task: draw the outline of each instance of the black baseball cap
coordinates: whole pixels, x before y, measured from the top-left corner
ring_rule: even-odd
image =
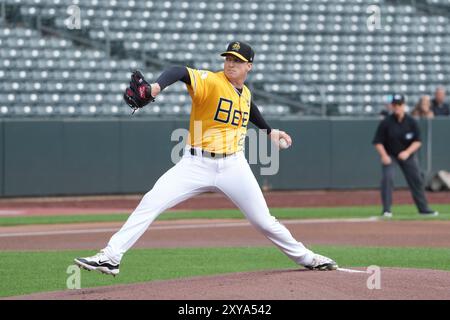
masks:
[[[254,52],[250,45],[246,43],[238,41],[236,41],[229,43],[229,44],[226,51],[221,54],[221,56],[225,56],[230,54],[233,55],[246,62],[253,62],[254,56]]]
[[[391,103],[393,104],[400,105],[404,104],[405,103],[405,99],[404,95],[400,94],[396,93],[398,94],[393,94]]]

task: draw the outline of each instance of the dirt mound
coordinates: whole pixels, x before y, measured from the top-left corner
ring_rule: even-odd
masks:
[[[348,300],[363,299],[450,299],[450,272],[420,269],[382,268],[380,274],[380,289],[369,289],[367,285],[368,281],[372,286],[377,285],[377,281],[372,281],[373,274],[364,272],[332,271],[327,272],[300,270],[277,270],[229,274],[224,275],[151,282],[127,285],[122,285],[36,294],[11,298],[13,299],[68,299],[73,300],[119,299],[172,300],[263,300],[344,299]]]

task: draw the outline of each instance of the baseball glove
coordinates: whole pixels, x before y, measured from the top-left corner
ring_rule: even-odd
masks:
[[[133,109],[132,115],[138,109],[142,108],[150,102],[156,101],[151,94],[151,86],[145,79],[143,75],[140,71],[137,70],[132,73],[131,77],[130,86],[126,88],[124,95],[124,99],[128,106]]]

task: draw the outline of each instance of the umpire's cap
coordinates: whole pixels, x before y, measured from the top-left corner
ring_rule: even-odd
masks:
[[[253,62],[254,56],[254,52],[250,45],[246,43],[237,41],[236,41],[229,43],[229,44],[226,51],[221,54],[221,56],[225,56],[230,54],[233,55],[246,62]]]
[[[405,103],[405,99],[404,95],[397,93],[395,94],[393,94],[391,103],[395,105],[401,105]]]

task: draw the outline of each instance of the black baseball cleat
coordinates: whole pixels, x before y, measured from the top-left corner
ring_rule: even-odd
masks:
[[[421,212],[420,211],[420,215],[425,216],[434,217],[439,215],[439,212],[431,210],[427,210],[429,211]]]
[[[305,267],[311,270],[328,271],[332,270],[336,270],[338,267],[337,263],[331,259],[327,257],[318,254],[314,254],[313,260],[310,265],[305,265]]]
[[[111,261],[111,259],[106,256],[103,251],[101,251],[95,255],[90,257],[80,258],[75,258],[74,260],[75,264],[84,269],[90,271],[94,270],[106,274],[116,276],[119,272],[119,266],[121,265],[115,263]]]

